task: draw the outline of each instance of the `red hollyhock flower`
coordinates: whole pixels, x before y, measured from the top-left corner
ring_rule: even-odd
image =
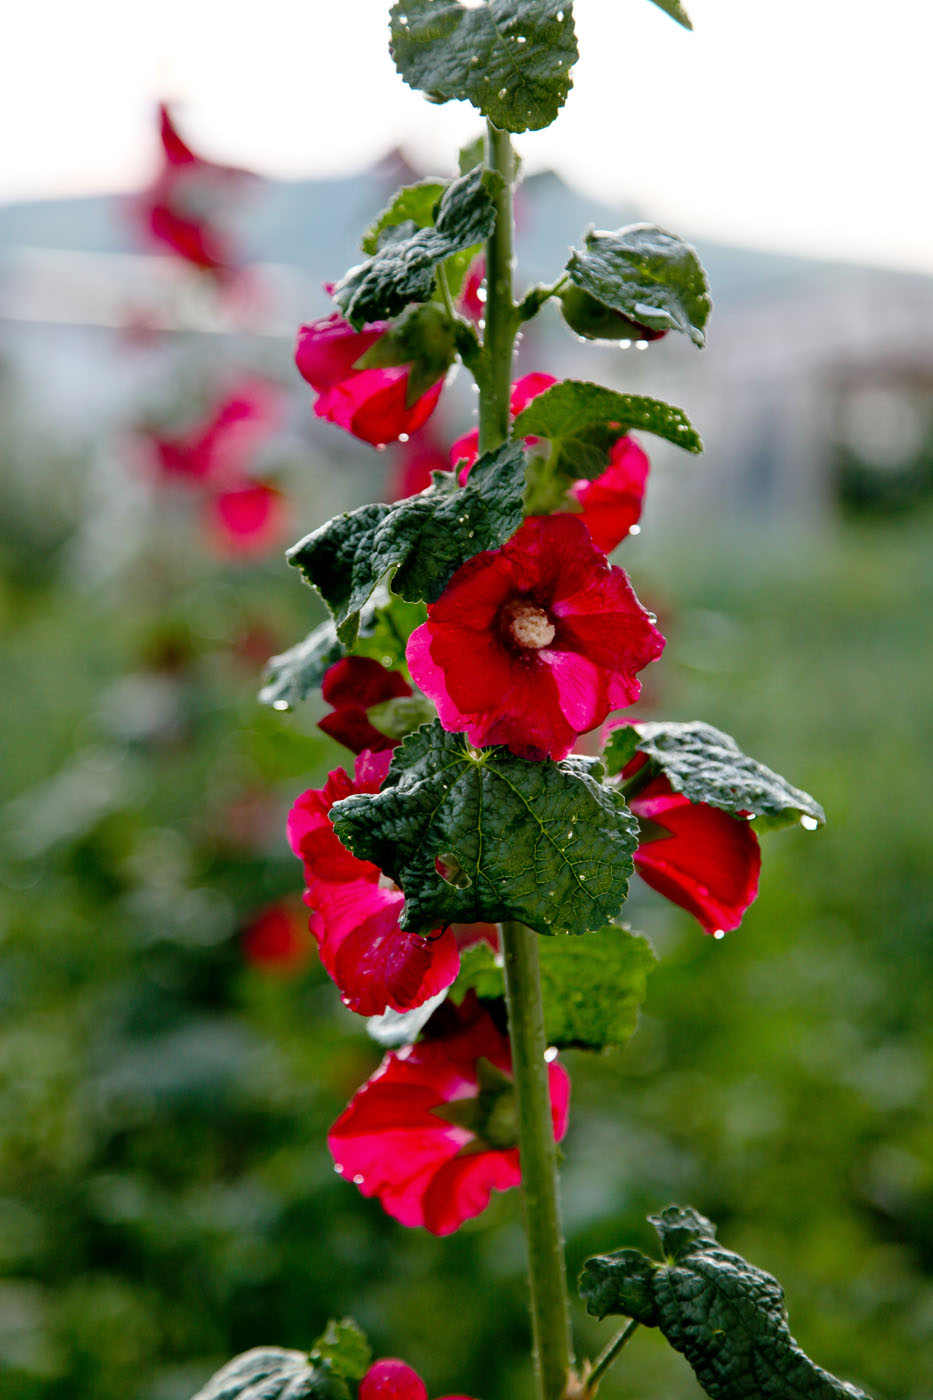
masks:
[[[286,903],[278,903],[268,907],[251,920],[241,934],[242,949],[246,960],[260,969],[272,972],[288,974],[297,970],[306,963],[311,950],[304,923]]]
[[[333,706],[333,711],[317,723],[319,728],[358,755],[365,749],[377,752],[395,747],[399,741],[383,734],[368,720],[367,711],[371,706],[398,697],[411,695],[411,688],[399,673],[387,669],[375,659],[351,656],[343,658],[329,668],[323,677],[322,692],[325,702]]]
[[[486,271],[485,257],[480,255],[471,262],[457,300],[457,311],[478,323],[485,315],[486,292],[484,287]]]
[[[383,1358],[374,1362],[360,1383],[359,1400],[428,1400],[427,1388],[418,1373],[398,1358]],[[445,1396],[439,1400],[470,1400],[464,1396]]]
[[[471,992],[458,1009],[447,1003],[430,1023],[440,1022],[444,1029],[400,1050],[388,1053],[373,1076],[361,1087],[332,1128],[327,1141],[338,1171],[357,1185],[365,1197],[377,1196],[386,1212],[405,1226],[423,1226],[436,1235],[447,1235],[487,1207],[492,1189],[505,1190],[521,1183],[515,1125],[509,1042]],[[548,1066],[554,1138],[560,1141],[566,1130],[570,1080],[562,1066],[552,1063]]]
[[[578,736],[599,724],[611,710],[633,704],[641,689],[635,673],[661,654],[665,641],[636,597],[623,570],[609,565],[577,516],[529,517],[503,547],[478,554],[459,568],[437,601],[428,606],[428,620],[409,637],[407,660],[413,679],[436,704],[444,729],[465,732],[473,745],[506,744],[518,756],[534,759],[566,756]]]
[[[736,928],[757,894],[760,865],[760,847],[750,822],[706,803],[691,803],[685,795],[674,792],[667,777],[659,775],[628,799],[630,808],[644,825],[634,858],[635,868],[648,885],[695,917],[707,933],[716,934]],[[637,774],[645,759],[637,753],[622,773],[623,781]]]
[[[404,895],[383,877],[377,865],[356,858],[339,842],[328,817],[333,803],[353,793],[379,791],[392,757],[388,751],[374,755],[364,751],[356,760],[354,780],[339,768],[330,774],[323,790],[308,790],[294,804],[288,818],[288,837],[294,853],[304,862],[305,902],[313,911],[308,926],[317,943],[323,966],[341,992],[345,1005],[362,1015],[379,1015],[389,1008],[407,1012],[452,984],[460,968],[456,941],[449,929],[425,936],[400,930],[399,919]]]
[[[151,185],[135,203],[136,217],[147,236],[183,260],[223,281],[229,281],[236,275],[238,259],[234,246],[217,221],[217,213],[227,205],[232,191],[250,176],[246,171],[207,160],[197,155],[181,136],[166,105],[161,103],[158,110],[163,163],[161,170]]]
[[[277,427],[281,411],[281,397],[274,386],[254,377],[244,380],[213,406],[205,417],[184,431],[173,435],[150,433],[145,438],[150,458],[159,476],[165,479],[182,479],[219,486],[242,484],[248,464],[260,445]]]
[[[300,374],[319,394],[313,409],[316,415],[336,424],[357,437],[377,447],[416,431],[427,421],[437,404],[443,385],[442,377],[409,407],[406,402],[410,368],[405,365],[365,369],[354,368],[357,362],[388,329],[389,322],[373,322],[357,333],[337,312],[299,328],[295,359]]]
[[[281,543],[287,524],[282,494],[266,482],[248,482],[208,496],[205,503],[205,524],[209,540],[216,552],[222,555],[243,558],[262,556]]]
[[[646,454],[633,439],[626,435],[619,438],[611,450],[609,468],[594,480],[580,480],[570,489],[570,494],[582,507],[582,519],[597,547],[608,554],[627,536],[640,517],[650,463]]]

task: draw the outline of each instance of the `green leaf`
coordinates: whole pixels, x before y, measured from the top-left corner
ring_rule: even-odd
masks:
[[[543,940],[538,950],[546,1036],[550,1046],[596,1050],[622,1047],[636,1031],[639,1008],[645,997],[647,976],[658,960],[648,940],[623,926],[611,925],[578,937],[562,936]],[[449,995],[459,1002],[469,989],[482,998],[504,997],[503,969],[489,945],[483,941],[461,951],[461,971]]]
[[[311,1363],[325,1363],[335,1373],[344,1379],[353,1382],[360,1382],[372,1362],[372,1351],[365,1335],[354,1319],[348,1317],[339,1321],[331,1319],[325,1329],[312,1348],[310,1355]]]
[[[653,331],[678,330],[688,335],[701,348],[705,343],[704,329],[710,313],[711,301],[706,276],[695,250],[680,239],[651,224],[636,224],[611,233],[590,231],[585,237],[585,251],[573,250],[566,269],[572,282],[604,305]]]
[[[494,197],[502,179],[496,172],[479,167],[451,183],[439,200],[434,227],[418,228],[410,221],[391,231],[373,256],[347,273],[335,288],[334,299],[349,322],[356,327],[372,321],[395,316],[411,303],[429,301],[434,293],[437,267],[448,258],[485,240],[492,230],[495,220]]]
[[[390,11],[391,51],[399,74],[408,85],[425,93],[431,101],[467,100],[500,129],[511,132],[542,129],[552,123],[565,101],[571,85],[570,70],[578,55],[572,15],[572,0],[490,0],[481,6],[468,8],[454,0],[397,0]]]
[[[735,815],[753,813],[757,829],[773,829],[799,822],[808,827],[825,824],[825,812],[814,798],[741,751],[732,737],[703,722],[646,722],[613,730],[603,753],[610,776],[620,772],[635,751],[641,752],[667,777],[674,791],[685,794],[691,803],[707,803]]]
[[[409,680],[406,661],[407,640],[413,630],[426,620],[427,612],[423,602],[410,603],[389,592],[387,588],[377,588],[370,603],[361,611],[359,633],[353,647],[353,653],[377,660],[389,669],[401,670]]]
[[[466,486],[460,489],[454,473],[438,473],[431,488],[393,505],[370,504],[330,521],[289,549],[287,557],[322,594],[336,621],[338,639],[351,647],[357,634],[360,612],[379,583],[385,578],[397,594],[410,601],[435,600],[459,565],[479,552],[502,545],[521,524],[524,481],[524,454],[514,443],[483,455],[472,469]]]
[[[362,251],[371,256],[378,253],[384,232],[410,223],[419,228],[433,228],[436,206],[447,188],[449,182],[427,179],[414,184],[402,187],[365,233],[361,241]],[[460,171],[465,176],[482,158],[482,154],[465,170]]]
[[[195,1396],[192,1400],[305,1400],[310,1396],[315,1400],[350,1400],[350,1391],[344,1379],[327,1363],[312,1362],[304,1352],[268,1347],[257,1347],[237,1356],[218,1371]]]
[[[304,640],[283,653],[272,657],[266,664],[265,682],[259,692],[259,702],[278,710],[288,710],[305,699],[314,690],[319,688],[326,671],[346,654],[344,646],[337,640],[336,630],[331,620],[326,620],[313,630]]]
[[[330,816],[340,840],[355,854],[374,862],[401,887],[406,897],[401,927],[422,932],[454,922],[494,922],[505,919],[519,920],[543,933],[581,932],[602,927],[618,913],[626,897],[638,825],[618,795],[596,781],[602,766],[578,757],[533,763],[516,757],[504,746],[474,750],[460,734],[446,733],[437,721],[411,735],[396,749],[384,789],[376,795],[354,795],[334,805]]]
[[[637,1250],[628,1249],[586,1260],[579,1286],[589,1312],[599,1318],[616,1313],[660,1329],[672,1347],[686,1357],[704,1391],[715,1400],[868,1400],[862,1391],[824,1371],[806,1356],[789,1332],[782,1288],[776,1279],[715,1242],[715,1226],[692,1208],[672,1206],[650,1218],[660,1236],[667,1262],[658,1264]]]
[[[406,406],[410,407],[443,376],[456,357],[456,349],[453,324],[445,309],[434,301],[409,308],[355,363],[356,370],[408,364],[411,366],[406,392]]]
[[[609,449],[621,435],[632,429],[647,431],[694,453],[702,452],[702,442],[682,410],[651,398],[620,393],[593,383],[566,379],[552,386],[533,400],[515,419],[512,432],[515,439],[534,436],[547,438],[551,444],[550,468],[572,478],[597,476],[607,468]]]
[[[693,28],[692,22],[678,0],[652,0],[652,2],[660,8],[680,25],[689,30]]]

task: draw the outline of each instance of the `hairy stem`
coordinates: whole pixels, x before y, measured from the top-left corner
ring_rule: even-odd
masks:
[[[522,924],[510,922],[501,924],[510,1032],[518,1116],[524,1222],[528,1252],[530,1297],[535,1363],[539,1400],[560,1400],[567,1390],[573,1359],[562,1234],[559,1213],[556,1154],[551,1115],[544,1026],[538,963],[537,933]]]
[[[513,272],[512,149],[509,135],[487,122],[486,164],[502,176],[502,188],[495,197],[496,217],[494,229],[486,245],[486,272],[487,298],[485,310],[484,362],[481,380],[479,443],[480,452],[491,451],[508,438],[510,423],[509,403],[512,365],[517,319],[513,298]]]

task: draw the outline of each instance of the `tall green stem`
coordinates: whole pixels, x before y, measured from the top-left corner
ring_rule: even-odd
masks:
[[[556,1153],[552,1124],[536,933],[519,922],[501,924],[507,1001],[518,1116],[523,1209],[528,1254],[530,1299],[536,1375],[540,1400],[559,1400],[566,1392],[573,1360],[562,1231],[559,1212]]]
[[[508,438],[510,423],[509,406],[512,363],[517,320],[513,299],[513,272],[512,149],[509,135],[487,122],[486,164],[502,177],[502,185],[495,198],[496,217],[494,229],[486,245],[486,295],[483,370],[480,378],[480,408],[479,447],[481,452],[493,450]]]
[[[503,923],[502,932],[507,1002],[517,1105],[524,1222],[528,1250],[530,1298],[535,1364],[539,1400],[561,1400],[566,1390],[573,1361],[562,1235],[559,1214],[555,1144],[553,1134],[536,934],[520,923]],[[496,223],[486,247],[487,296],[482,364],[478,379],[480,390],[480,451],[491,451],[507,439],[510,425],[509,404],[515,335],[519,322],[512,291],[512,151],[509,135],[487,122],[487,164],[503,178],[496,200]]]

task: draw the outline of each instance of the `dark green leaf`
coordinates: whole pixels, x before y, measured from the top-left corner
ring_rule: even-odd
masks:
[[[304,1352],[268,1347],[257,1347],[237,1356],[218,1371],[192,1400],[309,1400],[350,1400],[350,1392],[345,1380],[326,1363],[312,1363]]]
[[[401,78],[433,101],[467,100],[499,128],[513,133],[540,129],[551,124],[565,101],[571,84],[570,69],[578,56],[570,0],[490,0],[481,6],[468,8],[454,0],[397,0],[391,11],[391,51]]]
[[[547,438],[552,448],[551,468],[571,478],[595,477],[607,468],[610,447],[624,433],[632,429],[650,432],[694,453],[702,451],[701,440],[682,410],[652,398],[623,394],[593,383],[566,379],[554,385],[538,396],[518,415],[513,426],[513,437],[537,436]]]
[[[504,919],[520,920],[542,933],[574,932],[603,927],[622,908],[631,872],[638,824],[620,799],[594,779],[592,760],[525,762],[503,747],[474,750],[461,735],[446,733],[436,721],[408,738],[395,752],[387,781],[379,795],[350,797],[334,805],[330,816],[341,841],[359,856],[373,861],[401,887],[406,897],[401,927],[423,932],[454,922],[494,922]]]
[[[651,1219],[660,1235],[667,1262],[658,1264],[637,1250],[628,1249],[586,1260],[579,1287],[590,1313],[601,1318],[611,1313],[630,1317],[647,1326],[658,1326],[672,1347],[685,1356],[704,1391],[715,1400],[867,1400],[863,1392],[823,1370],[807,1357],[789,1333],[783,1291],[776,1279],[716,1243],[714,1226],[693,1208],[672,1206]]]
[[[501,178],[493,171],[478,167],[447,187],[438,204],[433,227],[418,228],[410,221],[391,232],[372,257],[348,272],[335,288],[334,298],[349,322],[357,327],[369,322],[395,316],[411,303],[429,301],[434,293],[437,267],[453,254],[472,247],[487,238],[495,222],[494,196]]]
[[[688,335],[698,347],[705,344],[704,330],[712,304],[706,276],[694,249],[675,236],[651,224],[636,224],[614,232],[591,232],[586,235],[584,252],[574,249],[566,268],[572,282],[604,305],[651,330],[660,331],[675,329]]]
[[[411,223],[420,229],[434,227],[434,211],[447,186],[447,182],[434,180],[424,180],[415,184],[402,187],[366,232],[361,240],[362,251],[371,256],[378,253],[384,232]],[[465,176],[482,158],[482,154],[467,169],[460,172]]]
[[[409,364],[411,368],[406,391],[406,406],[410,407],[443,376],[454,360],[456,352],[453,324],[446,310],[434,301],[409,308],[356,362],[354,368],[361,369]]]
[[[348,1381],[360,1382],[372,1362],[372,1350],[363,1331],[351,1317],[340,1320],[330,1320],[321,1336],[317,1339],[310,1353],[311,1362],[323,1363],[329,1366],[333,1372]]]
[[[777,828],[799,822],[808,827],[825,824],[825,812],[812,796],[796,788],[773,771],[744,754],[730,736],[703,722],[654,722],[622,727],[613,731],[604,752],[609,775],[620,772],[636,750],[642,753],[667,777],[673,789],[695,803],[708,803],[735,815],[753,813],[757,829]]]
[[[282,710],[290,709],[303,700],[314,690],[318,688],[328,668],[345,655],[345,648],[337,639],[335,625],[329,620],[319,625],[302,641],[285,652],[270,658],[266,668],[266,680],[258,695],[260,703]]]
[[[651,1],[678,23],[688,30],[693,30],[692,22],[678,0],[653,0]]]
[[[645,997],[647,976],[657,960],[648,940],[624,927],[613,925],[575,937],[563,936],[542,940],[538,952],[547,1043],[560,1048],[604,1049],[623,1046],[636,1030],[639,1007]],[[488,998],[504,996],[503,972],[490,946],[482,941],[461,952],[461,971],[450,993],[457,1002],[472,988],[478,996]]]
[[[482,456],[473,468],[466,486],[459,489],[454,473],[439,474],[433,487],[393,505],[371,504],[332,520],[289,549],[287,558],[320,591],[335,618],[339,640],[351,647],[357,634],[360,611],[382,579],[387,579],[396,593],[410,601],[436,599],[457,567],[475,554],[502,545],[521,524],[524,480],[524,455],[514,443]]]

